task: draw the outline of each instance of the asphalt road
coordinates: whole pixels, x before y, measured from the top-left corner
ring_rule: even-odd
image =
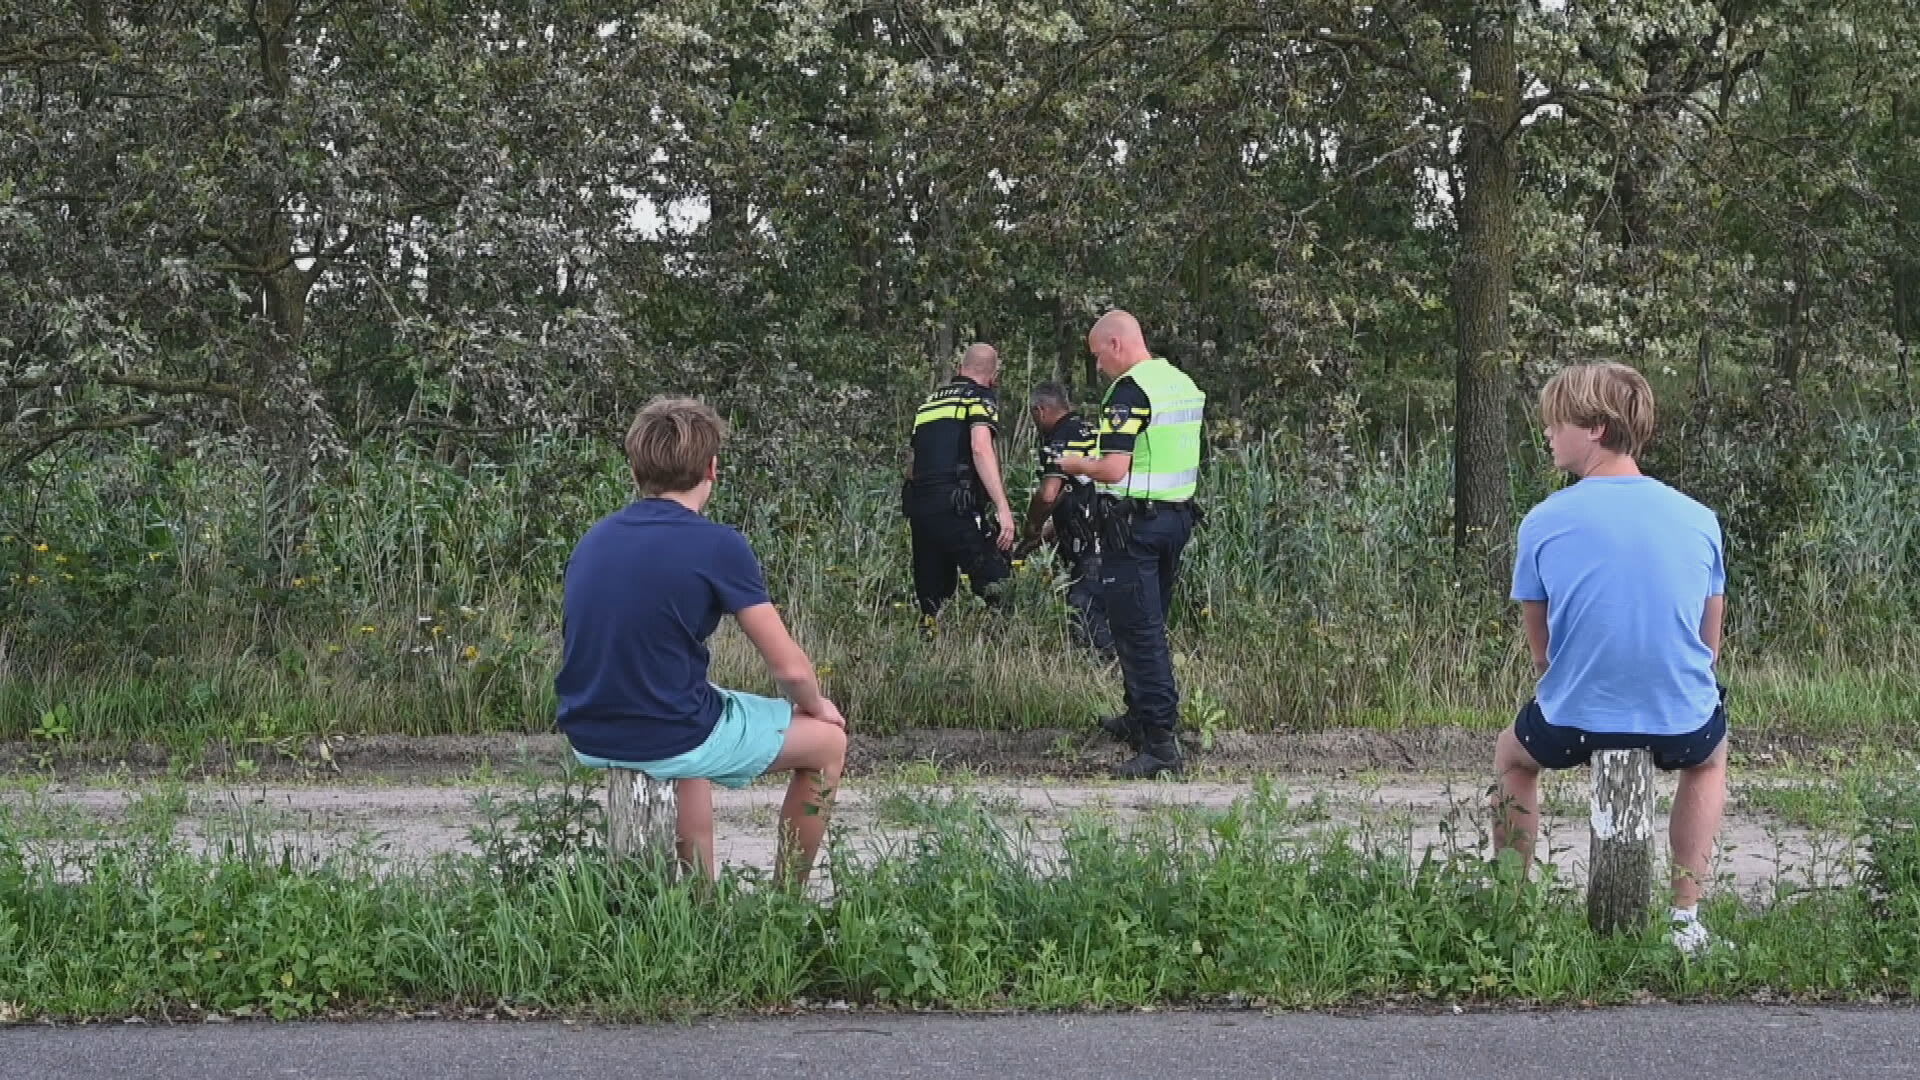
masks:
[[[1646,1007],[1548,1012],[1311,1014],[1203,1013],[993,1016],[881,1016],[849,1013],[658,1026],[414,1022],[338,1024],[106,1025],[71,1028],[29,1026],[0,1029],[0,1077],[151,1080],[286,1078],[341,1080],[582,1080],[757,1078],[1045,1077],[1049,1079],[1288,1077],[1629,1077],[1651,1080],[1714,1078],[1920,1077],[1920,1010],[1727,1006]]]

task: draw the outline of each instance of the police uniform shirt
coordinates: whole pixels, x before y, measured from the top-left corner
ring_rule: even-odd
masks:
[[[1076,414],[1069,413],[1057,423],[1050,433],[1036,434],[1040,452],[1038,473],[1041,482],[1050,477],[1060,478],[1068,483],[1091,483],[1087,479],[1070,477],[1060,466],[1061,459],[1066,456],[1094,457],[1097,446],[1097,435],[1093,428]]]
[[[1051,432],[1038,436],[1040,447],[1039,477],[1042,483],[1049,477],[1061,479],[1065,484],[1049,515],[1054,524],[1058,541],[1075,555],[1091,544],[1089,519],[1093,498],[1093,486],[1090,478],[1069,476],[1060,466],[1061,459],[1066,456],[1094,457],[1097,444],[1097,434],[1092,426],[1078,416],[1070,413],[1057,423]]]
[[[1122,375],[1113,385],[1101,413],[1097,441],[1097,447],[1100,455],[1133,453],[1139,435],[1147,426],[1151,413],[1149,397],[1131,375]]]
[[[964,376],[959,376],[937,389],[922,402],[916,415],[912,438],[913,476],[916,483],[930,484],[955,481],[963,470],[970,473],[973,467],[971,432],[976,425],[984,425],[997,433],[998,409],[994,391]]]

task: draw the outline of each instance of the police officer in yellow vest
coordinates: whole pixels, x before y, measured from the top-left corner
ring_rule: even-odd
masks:
[[[1119,778],[1142,779],[1182,770],[1182,756],[1176,736],[1179,702],[1165,622],[1182,553],[1196,523],[1195,496],[1201,455],[1201,428],[1205,397],[1186,374],[1148,350],[1139,324],[1132,315],[1116,309],[1098,319],[1087,342],[1102,374],[1113,380],[1098,418],[1098,457],[1064,459],[1060,466],[1070,475],[1091,477],[1098,487],[1102,527],[1101,592],[1124,680],[1126,712],[1102,722],[1103,728],[1127,741],[1136,755],[1114,771]]]

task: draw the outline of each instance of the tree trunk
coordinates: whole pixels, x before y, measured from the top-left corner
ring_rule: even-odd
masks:
[[[1920,149],[1920,120],[1916,120],[1909,99],[1903,94],[1894,94],[1891,106],[1895,168],[1902,171],[1895,178],[1894,240],[1891,273],[1892,301],[1891,306],[1892,326],[1896,340],[1896,362],[1901,394],[1911,401],[1910,366],[1912,352],[1920,335],[1920,253],[1920,197],[1920,172],[1916,172],[1912,150]]]
[[[1789,263],[1790,292],[1786,299],[1774,340],[1774,364],[1777,372],[1789,388],[1796,387],[1803,369],[1807,344],[1812,293],[1810,244],[1803,238],[1793,243]],[[1793,116],[1807,115],[1811,104],[1810,78],[1799,61],[1789,66],[1788,105]],[[1803,208],[1811,207],[1811,200],[1799,184],[1790,184],[1795,203]]]
[[[1505,421],[1510,302],[1514,259],[1516,180],[1510,140],[1517,129],[1518,82],[1514,43],[1516,5],[1510,0],[1491,0],[1476,5],[1472,33],[1469,106],[1458,159],[1464,182],[1459,214],[1459,249],[1452,282],[1457,354],[1454,465],[1454,539],[1456,552],[1489,554],[1503,531],[1510,499]]]
[[[1589,863],[1588,910],[1589,924],[1597,934],[1636,933],[1645,927],[1649,916],[1652,890],[1654,790],[1650,752],[1644,749],[1595,751],[1592,758],[1591,838]]]
[[[1711,375],[1712,355],[1712,339],[1710,330],[1704,326],[1698,331],[1697,350],[1697,395],[1702,406],[1710,406],[1713,396]]]
[[[607,826],[609,855],[614,860],[635,860],[656,866],[669,881],[678,875],[679,867],[676,852],[677,801],[673,781],[657,780],[637,770],[614,768],[608,770]]]

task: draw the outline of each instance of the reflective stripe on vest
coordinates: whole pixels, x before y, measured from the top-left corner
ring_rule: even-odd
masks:
[[[1136,365],[1129,373],[1149,399],[1149,423],[1136,440],[1130,471],[1122,483],[1099,486],[1101,492],[1117,496],[1170,502],[1190,500],[1196,493],[1201,453],[1201,427],[1206,396],[1187,375],[1163,359],[1154,358]]]

